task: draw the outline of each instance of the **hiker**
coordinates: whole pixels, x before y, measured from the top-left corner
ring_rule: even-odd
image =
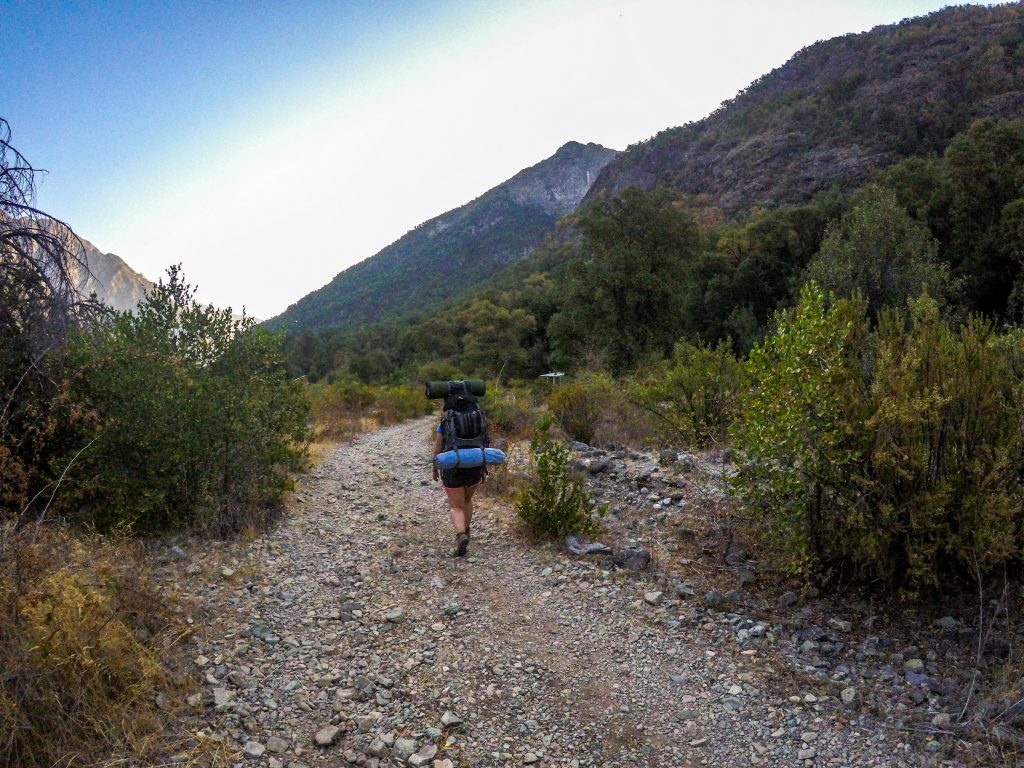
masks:
[[[445,398],[443,416],[434,433],[434,456],[455,446],[475,442],[481,447],[488,443],[485,417],[474,396],[468,393],[455,393]],[[470,527],[473,511],[473,495],[485,477],[485,467],[458,467],[440,471],[435,461],[433,468],[433,479],[441,481],[446,492],[452,524],[456,538],[454,556],[461,557],[465,555],[470,541]]]

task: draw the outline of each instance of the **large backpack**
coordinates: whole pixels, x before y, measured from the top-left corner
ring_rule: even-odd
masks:
[[[466,448],[485,448],[490,444],[486,417],[475,396],[467,392],[450,395],[445,399],[444,418],[442,428],[443,446],[445,451]]]

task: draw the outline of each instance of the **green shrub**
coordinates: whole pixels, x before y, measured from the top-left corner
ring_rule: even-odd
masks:
[[[383,387],[379,388],[376,394],[374,409],[374,413],[381,423],[395,423],[430,413],[434,410],[435,405],[425,397],[421,387],[408,385]]]
[[[777,331],[751,351],[747,368],[753,385],[742,394],[740,402],[742,417],[732,435],[735,445],[745,454],[736,489],[743,503],[757,515],[756,529],[772,548],[777,566],[794,573],[821,566],[836,517],[843,518],[844,499],[866,446],[863,432],[865,393],[858,371],[858,354],[868,327],[864,302],[839,301],[830,309],[821,290],[812,283],[803,289],[799,305],[793,311],[777,315]]]
[[[608,406],[614,383],[607,374],[590,373],[581,375],[573,380],[556,384],[547,399],[549,408],[562,429],[570,438],[586,443],[593,441],[601,419]]]
[[[289,473],[298,468],[307,434],[308,406],[299,383],[289,381],[284,368],[280,337],[254,327],[252,319],[233,320],[229,311],[199,306],[176,268],[170,269],[168,282],[157,285],[134,314],[118,313],[91,334],[74,337],[69,352],[73,398],[96,413],[97,426],[80,434],[81,451],[68,472],[60,501],[66,514],[103,530],[120,529],[149,533],[193,525],[208,526],[227,533],[252,523],[275,504],[291,482]]]
[[[893,315],[879,326],[877,360],[871,390],[872,415],[868,425],[872,440],[865,473],[873,497],[870,517],[861,524],[860,558],[889,582],[934,588],[943,577],[954,576],[972,584],[978,574],[996,573],[1019,558],[1024,540],[1024,438],[1021,431],[1022,396],[1021,337],[996,335],[990,322],[974,316],[956,330],[942,320],[934,302],[924,297],[912,303],[908,323]]]
[[[571,471],[569,451],[566,446],[549,435],[550,419],[543,419],[536,427],[530,445],[530,458],[533,475],[532,482],[519,492],[515,505],[517,513],[535,535],[554,538],[570,534],[590,534],[599,531],[599,525],[592,515],[591,497],[584,487],[584,480]],[[595,512],[599,518],[604,515],[604,508],[600,506]]]
[[[515,390],[511,388],[505,388],[498,392],[488,392],[481,404],[487,416],[492,440],[498,436],[510,439],[524,437],[528,434],[537,417],[537,407],[532,405],[529,393]]]
[[[883,311],[877,330],[870,331],[864,301],[840,301],[829,307],[822,292],[814,284],[805,287],[797,310],[778,318],[777,332],[751,353],[749,367],[753,385],[741,398],[742,416],[733,435],[743,455],[735,487],[783,570],[849,578],[916,594],[936,590],[949,581],[970,583],[1018,562],[1024,543],[1024,446],[1020,415],[1024,397],[1024,353],[1019,334],[997,335],[989,322],[973,318],[957,329],[941,318],[936,302],[926,296],[911,302],[909,312]]]
[[[738,399],[745,382],[745,369],[733,353],[730,341],[721,341],[713,348],[702,343],[681,342],[676,344],[672,358],[650,370],[630,387],[630,401],[655,418],[654,434],[662,441],[703,447],[724,442],[738,406]]]

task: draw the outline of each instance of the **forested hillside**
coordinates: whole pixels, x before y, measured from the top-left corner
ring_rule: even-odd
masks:
[[[714,205],[731,214],[762,207],[805,202],[816,193],[836,186],[847,191],[865,182],[873,171],[907,157],[937,154],[975,119],[1020,117],[1024,106],[1024,10],[1016,3],[992,8],[972,7],[952,8],[864,33],[841,36],[803,49],[783,66],[763,76],[707,118],[660,133],[652,139],[633,146],[605,168],[585,201],[618,194],[630,185],[648,189],[661,184],[688,195],[705,196]]]
[[[475,287],[506,265],[524,257],[540,244],[559,218],[574,209],[604,166],[616,153],[599,145],[570,142],[559,149],[553,156],[525,170],[466,205],[426,222],[377,254],[342,272],[331,283],[308,295],[266,325],[271,328],[293,330],[331,328],[348,329],[436,305]]]

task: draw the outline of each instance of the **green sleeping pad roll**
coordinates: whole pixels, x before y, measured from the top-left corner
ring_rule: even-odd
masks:
[[[475,396],[480,397],[486,393],[485,381],[473,379],[460,381],[427,381],[425,387],[425,394],[428,399],[440,399],[457,392],[466,391]]]

